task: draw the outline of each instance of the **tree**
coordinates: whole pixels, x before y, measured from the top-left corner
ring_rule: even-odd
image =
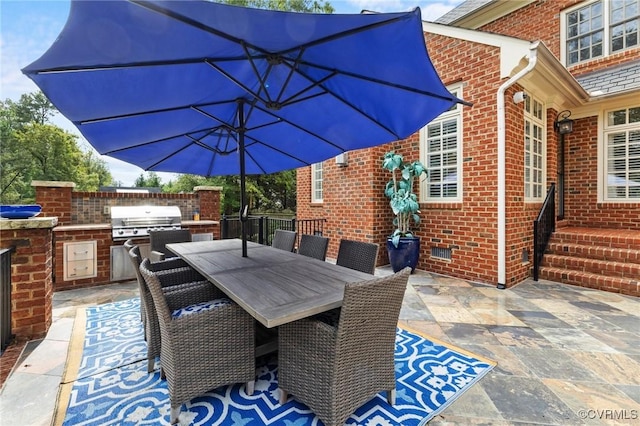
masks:
[[[334,12],[334,8],[327,1],[295,0],[222,0],[219,2],[238,6],[251,7],[263,9],[298,12],[313,13],[325,13],[329,14]]]
[[[155,187],[161,187],[162,185],[160,177],[158,176],[156,172],[148,172],[146,178],[143,173],[138,177],[134,183],[134,187],[148,187],[146,188]]]
[[[2,142],[0,149],[0,200],[4,203],[28,203],[34,201],[35,192],[30,183],[34,180],[58,180],[75,182],[79,190],[96,190],[101,186],[111,183],[111,177],[105,162],[96,157],[92,151],[84,151],[79,147],[76,136],[50,123],[51,118],[56,114],[55,108],[41,92],[27,94],[23,94],[18,102],[7,100],[0,103],[0,135]]]

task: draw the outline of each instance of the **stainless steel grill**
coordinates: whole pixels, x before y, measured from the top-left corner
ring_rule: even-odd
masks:
[[[112,236],[113,240],[121,240],[136,237],[134,238],[148,237],[151,230],[160,230],[181,229],[181,213],[179,207],[175,206],[146,206],[114,206],[110,208],[111,214]]]

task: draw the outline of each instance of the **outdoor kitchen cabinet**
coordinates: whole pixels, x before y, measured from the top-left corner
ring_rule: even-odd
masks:
[[[72,242],[64,243],[63,248],[64,281],[68,281],[86,278],[91,278],[97,276],[97,241],[84,241],[80,242]]]

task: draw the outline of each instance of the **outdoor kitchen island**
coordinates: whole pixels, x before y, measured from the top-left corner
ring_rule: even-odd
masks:
[[[131,266],[130,260],[121,256],[120,250],[125,240],[113,240],[111,224],[104,224],[66,225],[58,226],[53,229],[54,259],[54,290],[61,290],[71,289],[131,280],[135,278],[135,273],[127,268]],[[182,228],[190,230],[193,235],[204,235],[213,237],[219,226],[219,221],[206,220],[194,221],[182,221]],[[143,250],[148,249],[148,237],[133,239]],[[121,265],[119,258],[127,261]],[[118,266],[111,263],[117,262]]]
[[[179,217],[170,225],[187,229],[198,239],[220,239],[220,196],[222,187],[203,186],[195,187],[192,193],[129,193],[100,191],[94,192],[74,191],[75,186],[74,182],[44,181],[35,181],[31,183],[36,188],[36,203],[42,206],[42,216],[58,217],[58,224],[52,230],[53,291],[55,291],[100,285],[131,280],[135,279],[135,272],[123,270],[113,271],[112,253],[123,258],[122,245],[127,238],[121,238],[115,231],[110,209],[117,206],[148,206],[161,209],[168,206],[179,209]],[[137,235],[146,234],[140,227],[135,239],[136,243],[143,246],[148,245],[148,233],[139,239]],[[125,268],[130,266],[130,262],[127,258],[127,262],[122,262]],[[150,228],[157,228],[157,223]],[[198,216],[200,220],[192,219]]]

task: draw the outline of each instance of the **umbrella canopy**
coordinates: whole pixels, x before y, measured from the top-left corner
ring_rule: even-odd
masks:
[[[244,174],[262,174],[306,166],[346,152],[405,138],[459,101],[447,91],[428,58],[419,9],[406,13],[345,15],[307,14],[244,8],[203,1],[121,1],[72,1],[69,18],[60,36],[43,56],[22,70],[98,151],[148,170],[196,174],[205,176],[240,174],[242,203],[246,213]]]

